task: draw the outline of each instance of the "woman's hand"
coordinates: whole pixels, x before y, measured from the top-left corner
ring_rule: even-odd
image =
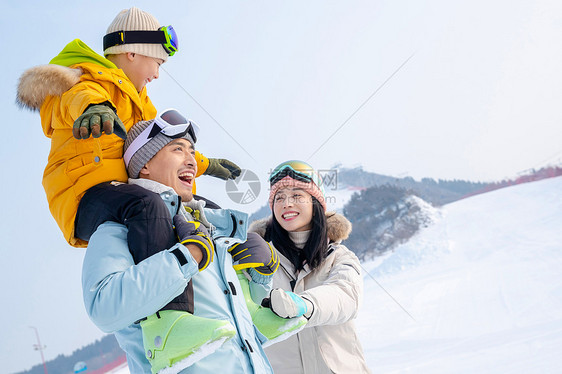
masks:
[[[314,310],[314,305],[311,301],[292,292],[286,291],[280,288],[276,288],[271,291],[269,298],[264,299],[262,306],[268,307],[281,318],[291,318],[303,316],[309,320]]]

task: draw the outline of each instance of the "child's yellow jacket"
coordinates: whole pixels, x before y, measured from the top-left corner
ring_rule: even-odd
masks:
[[[126,182],[128,177],[123,160],[123,140],[115,135],[103,135],[96,139],[92,138],[81,140],[75,139],[72,134],[73,123],[85,110],[89,105],[108,102],[115,108],[127,131],[138,121],[156,118],[157,111],[148,96],[145,88],[139,93],[123,71],[78,40],[74,40],[48,65],[31,68],[23,74],[18,89],[18,101],[24,106],[34,109],[39,109],[44,134],[51,139],[51,148],[43,177],[43,184],[49,204],[50,210],[68,243],[76,247],[84,247],[88,243],[74,237],[74,223],[80,199],[89,188],[101,182],[116,180]],[[208,168],[208,159],[197,152],[198,176]]]

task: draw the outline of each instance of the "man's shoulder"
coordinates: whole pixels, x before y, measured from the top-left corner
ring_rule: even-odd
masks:
[[[247,234],[248,220],[248,214],[243,212],[231,209],[212,209],[205,207],[205,217],[216,229],[215,236],[226,237],[242,240],[245,240]]]
[[[223,212],[220,214],[223,214],[238,216],[248,216],[248,214],[238,210],[234,209],[227,208],[223,208],[213,201],[205,197],[198,195],[194,195],[194,200],[201,201],[205,201],[205,208],[207,212],[215,210]]]
[[[210,219],[219,219],[231,221],[232,220],[236,220],[237,224],[247,226],[247,218],[250,216],[246,213],[238,210],[226,208],[219,208],[221,207],[216,208],[210,207],[207,204],[205,207],[205,214],[211,223],[216,224]]]
[[[123,224],[111,221],[107,221],[98,226],[90,238],[88,245],[88,248],[93,248],[97,248],[96,251],[99,251],[99,248],[114,248],[115,244],[119,243],[125,247],[127,247],[127,237],[128,231],[127,227]],[[93,250],[90,249],[89,253]]]

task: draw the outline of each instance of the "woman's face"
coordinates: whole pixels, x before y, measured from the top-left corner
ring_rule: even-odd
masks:
[[[282,228],[289,232],[302,231],[310,230],[312,227],[313,207],[312,196],[307,192],[299,188],[293,187],[287,187],[279,190],[274,197],[273,211],[275,218]]]

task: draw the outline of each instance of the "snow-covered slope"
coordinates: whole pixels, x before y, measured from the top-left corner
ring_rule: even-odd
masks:
[[[562,177],[515,186],[449,204],[433,217],[435,222],[384,258],[363,264],[369,275],[365,275],[364,304],[356,321],[369,366],[377,373],[559,373],[562,363],[559,353],[562,345]],[[92,340],[99,333],[90,327],[80,302],[77,289],[66,296],[73,296],[64,303],[43,306],[45,324],[42,331],[57,330],[69,336],[78,325]],[[5,330],[17,341],[33,342],[27,319],[12,318]],[[61,326],[56,310],[74,313],[74,319],[67,319],[65,326]],[[42,287],[48,295],[52,287],[47,279]],[[17,336],[17,331],[28,333],[24,340]],[[118,374],[129,373],[125,367],[118,370]],[[26,357],[19,347],[15,355]],[[341,200],[349,195],[342,192]],[[58,292],[68,292],[68,287]]]
[[[371,275],[365,275],[365,292],[364,303],[357,324],[369,365],[378,373],[562,373],[562,233],[562,177],[519,185],[452,203],[442,208],[442,217],[385,258],[364,265]]]

